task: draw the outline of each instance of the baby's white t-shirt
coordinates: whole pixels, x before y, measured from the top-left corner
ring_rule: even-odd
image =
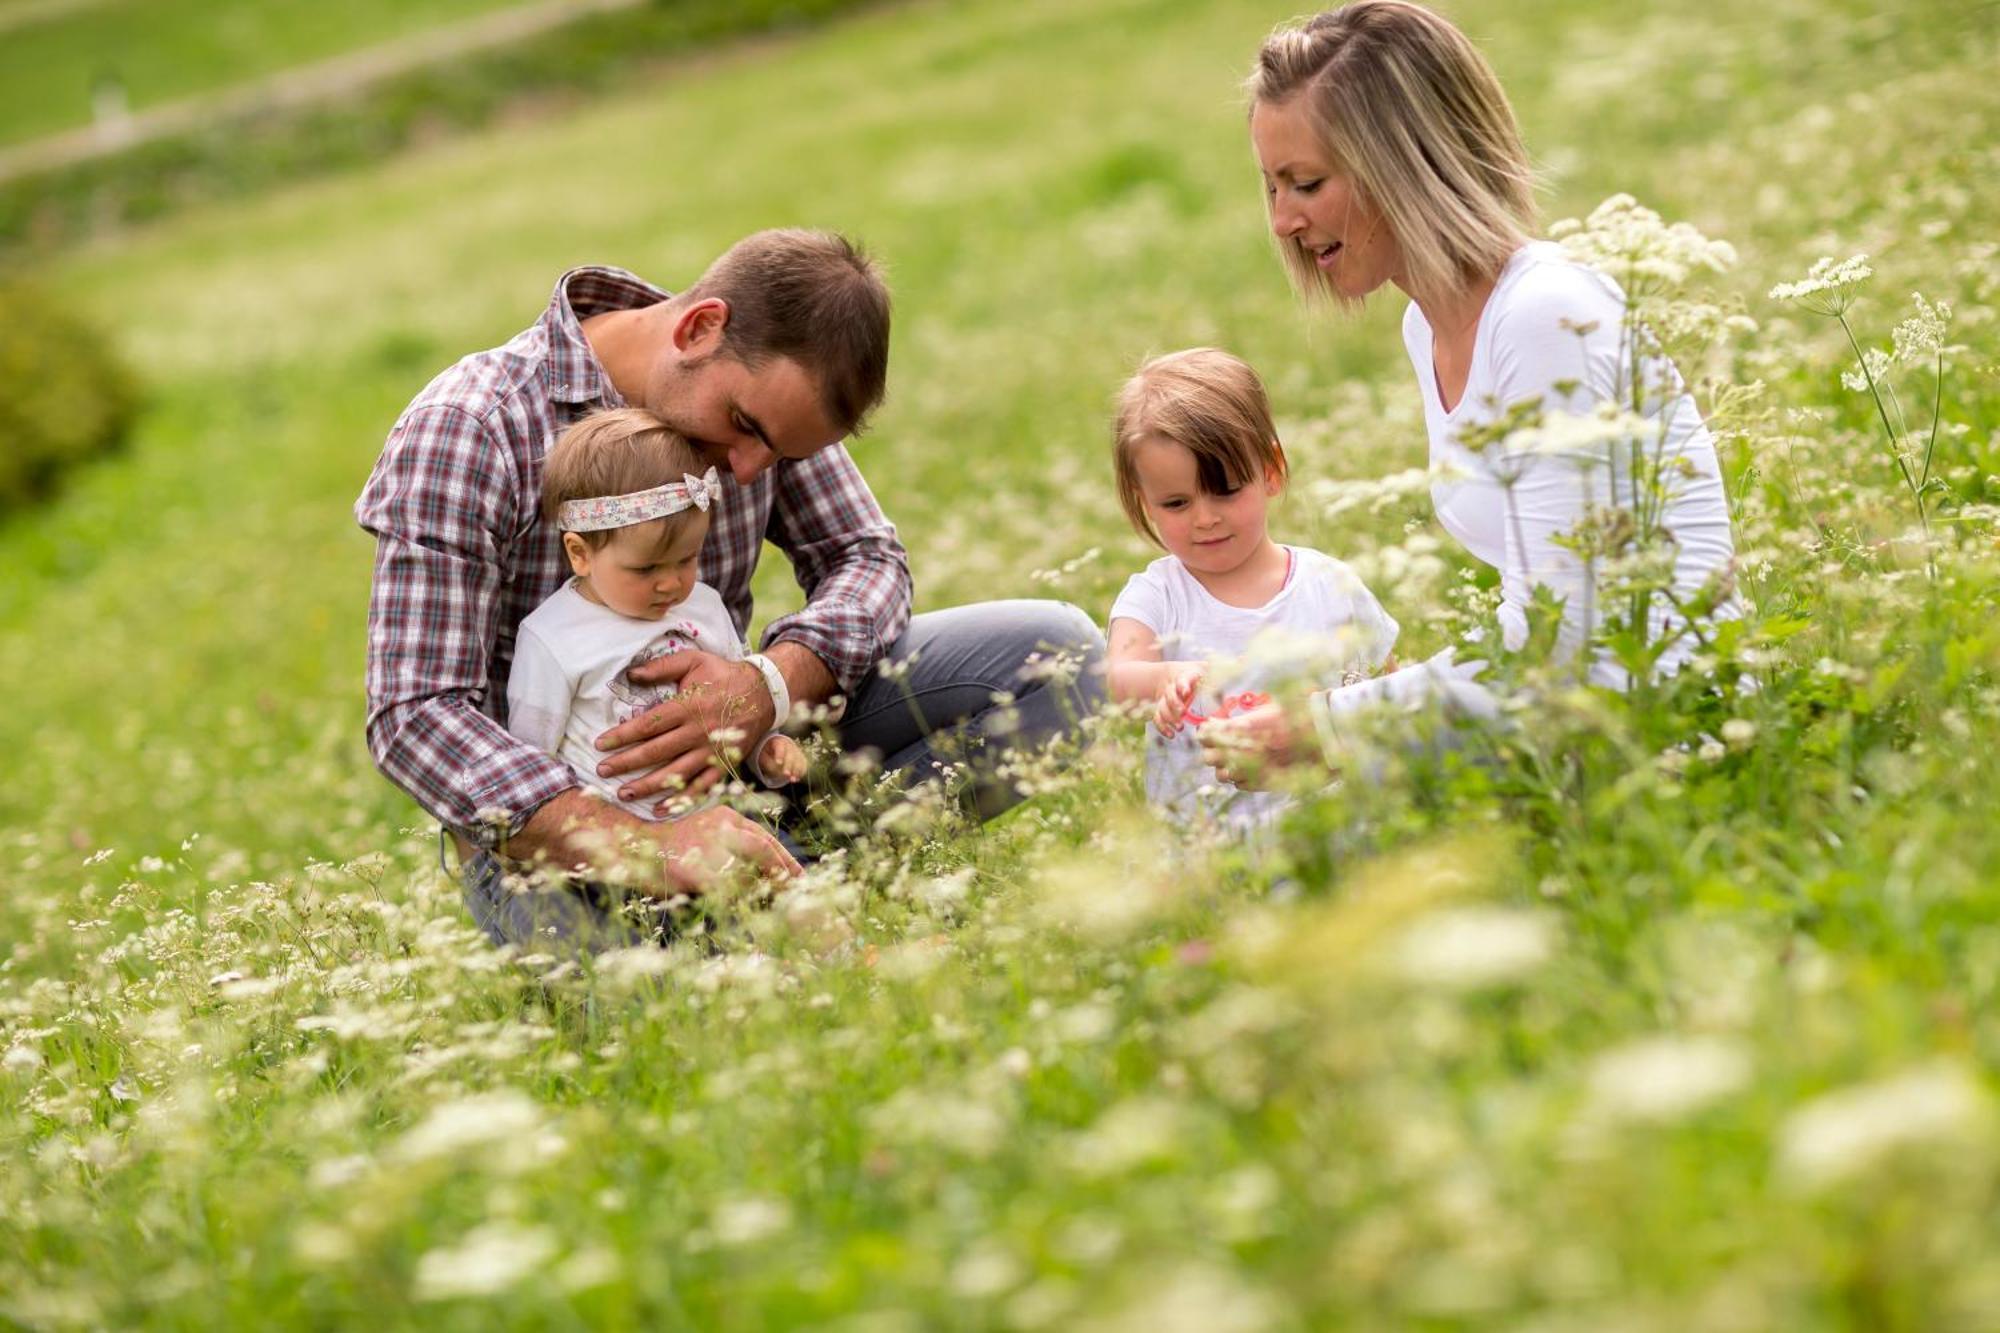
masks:
[[[1190,724],[1169,740],[1149,727],[1145,785],[1149,799],[1179,815],[1240,830],[1266,823],[1282,810],[1287,799],[1279,792],[1242,792],[1222,782],[1202,760],[1195,733],[1204,722],[1256,707],[1272,685],[1291,680],[1332,688],[1352,673],[1377,670],[1390,655],[1400,628],[1348,565],[1317,550],[1286,546],[1291,565],[1282,588],[1263,606],[1245,608],[1226,604],[1207,591],[1175,556],[1164,556],[1130,578],[1111,608],[1110,619],[1133,619],[1154,631],[1165,660],[1203,660],[1214,664],[1185,720]]]
[[[659,620],[629,618],[582,595],[572,578],[521,621],[508,686],[508,730],[522,740],[566,762],[583,783],[614,804],[644,819],[659,820],[652,803],[620,801],[617,789],[641,774],[600,777],[595,768],[609,753],[595,748],[597,736],[674,696],[674,685],[636,685],[628,675],[632,668],[690,648],[739,661],[745,651],[720,595],[707,584],[697,583],[688,597]],[[745,737],[744,750],[748,754],[763,738]]]

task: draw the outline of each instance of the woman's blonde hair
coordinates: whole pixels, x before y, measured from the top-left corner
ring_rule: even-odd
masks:
[[[631,494],[680,481],[685,475],[702,475],[709,465],[686,439],[648,411],[636,407],[595,412],[565,429],[545,460],[541,499],[543,518],[557,526],[561,507],[565,502]],[[691,508],[667,517],[660,541],[668,542],[701,513]],[[617,528],[577,533],[592,550],[602,549]]]
[[[1252,107],[1301,99],[1324,147],[1363,201],[1380,215],[1401,251],[1404,284],[1419,301],[1451,298],[1497,273],[1536,228],[1535,179],[1511,106],[1490,65],[1465,35],[1441,15],[1407,0],[1358,0],[1274,33],[1262,46],[1246,85]],[[1344,299],[1295,241],[1284,240],[1279,250],[1296,288],[1308,299]]]
[[[1195,456],[1198,484],[1204,494],[1226,494],[1273,473],[1283,482],[1287,463],[1277,437],[1264,387],[1253,369],[1237,357],[1213,348],[1195,348],[1156,357],[1143,363],[1119,393],[1114,429],[1114,468],[1119,499],[1134,529],[1157,545],[1161,539],[1143,501],[1134,456],[1141,442],[1161,440],[1181,445]]]

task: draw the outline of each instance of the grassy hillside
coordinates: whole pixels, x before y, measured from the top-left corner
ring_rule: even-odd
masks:
[[[869,1310],[886,1326],[1268,1328],[1507,1318],[1550,1326],[1976,1326],[1991,1320],[2000,1159],[1993,1120],[1999,842],[1984,807],[1995,778],[1996,251],[1982,224],[2000,205],[1993,25],[1981,7],[1796,1],[1699,13],[1466,0],[1452,11],[1495,59],[1550,179],[1549,217],[1580,213],[1619,189],[1736,244],[1741,262],[1712,286],[1758,320],[1707,368],[1766,395],[1725,426],[1747,591],[1767,632],[1729,741],[1685,699],[1563,698],[1482,771],[1388,771],[1310,800],[1271,860],[1172,852],[1134,806],[1129,727],[1036,805],[986,831],[907,820],[867,841],[716,956],[639,956],[590,981],[472,940],[413,808],[373,773],[361,744],[361,654],[370,547],[347,510],[396,411],[436,369],[534,319],[564,266],[612,261],[674,286],[747,229],[798,222],[849,229],[887,260],[899,303],[890,402],[855,452],[913,552],[922,607],[1000,595],[1065,595],[1099,614],[1144,553],[1117,515],[1104,460],[1108,396],[1146,351],[1214,341],[1248,356],[1270,382],[1299,476],[1278,527],[1371,568],[1414,656],[1441,643],[1467,601],[1416,496],[1331,513],[1315,481],[1377,477],[1422,463],[1421,429],[1390,301],[1345,324],[1300,315],[1268,251],[1235,82],[1278,10],[1237,0],[985,1],[901,8],[721,59],[669,85],[169,224],[62,260],[59,288],[118,331],[154,395],[134,448],[0,533],[0,754],[0,1049],[0,1313],[30,1325],[388,1322],[760,1327]],[[1852,356],[1838,325],[1765,297],[1819,256],[1863,251],[1877,269],[1850,315],[1864,344],[1887,344],[1913,289],[1954,304],[1941,400],[1938,577],[1926,577],[1872,402],[1838,382]],[[1925,363],[1896,371],[1914,435],[1932,421]],[[761,618],[798,600],[775,558],[759,581]]]
[[[137,111],[168,101],[213,91],[312,61],[419,33],[430,27],[507,7],[506,0],[425,0],[424,4],[373,2],[328,6],[230,0],[192,5],[157,5],[135,0],[89,0],[71,5],[0,5],[0,32],[7,42],[9,76],[0,87],[0,143],[11,143],[88,124],[93,120],[93,97],[107,84],[116,83],[128,108]],[[9,11],[38,11],[39,18]]]

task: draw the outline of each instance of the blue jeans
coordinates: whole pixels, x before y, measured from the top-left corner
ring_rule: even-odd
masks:
[[[1013,600],[968,605],[917,615],[878,668],[858,683],[836,732],[843,750],[877,753],[887,772],[905,775],[911,785],[937,776],[955,761],[971,769],[968,806],[980,819],[989,819],[1020,801],[1020,793],[993,772],[997,761],[1014,748],[1034,749],[1069,732],[1104,702],[1103,637],[1090,617],[1073,605],[1041,600]],[[475,920],[495,942],[568,951],[624,947],[670,937],[674,929],[645,901],[626,903],[616,890],[581,881],[562,888],[532,890],[499,859],[480,851],[460,867],[464,896]],[[1029,658],[1056,652],[1080,659],[1080,665],[1060,682],[1030,668]]]

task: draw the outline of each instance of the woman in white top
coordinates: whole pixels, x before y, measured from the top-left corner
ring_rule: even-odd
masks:
[[[1526,610],[1537,586],[1547,587],[1565,603],[1558,651],[1580,652],[1592,621],[1590,569],[1557,539],[1576,527],[1593,492],[1599,506],[1622,492],[1626,451],[1603,443],[1575,457],[1526,456],[1495,444],[1476,452],[1459,442],[1462,431],[1492,424],[1508,408],[1533,399],[1550,418],[1632,403],[1635,376],[1654,435],[1647,439],[1676,477],[1659,521],[1675,542],[1674,597],[1684,605],[1733,560],[1730,524],[1713,441],[1673,367],[1657,358],[1629,363],[1624,295],[1610,278],[1569,261],[1558,246],[1534,239],[1533,174],[1510,107],[1489,65],[1463,34],[1439,15],[1403,0],[1359,0],[1275,34],[1262,46],[1249,81],[1251,134],[1281,259],[1305,298],[1353,307],[1387,285],[1409,297],[1403,335],[1423,395],[1432,462],[1446,473],[1432,492],[1442,526],[1474,554],[1502,572],[1502,640],[1518,648],[1527,638]],[[1462,682],[1465,671],[1433,663],[1318,698],[1335,711],[1371,699],[1414,696]],[[1238,722],[1234,738],[1276,763],[1292,758],[1298,727],[1273,708]],[[1624,672],[1602,656],[1589,663],[1594,681],[1622,686]],[[1691,646],[1682,634],[1660,660],[1667,670],[1684,660]],[[1675,634],[1669,615],[1655,611],[1652,632]]]

